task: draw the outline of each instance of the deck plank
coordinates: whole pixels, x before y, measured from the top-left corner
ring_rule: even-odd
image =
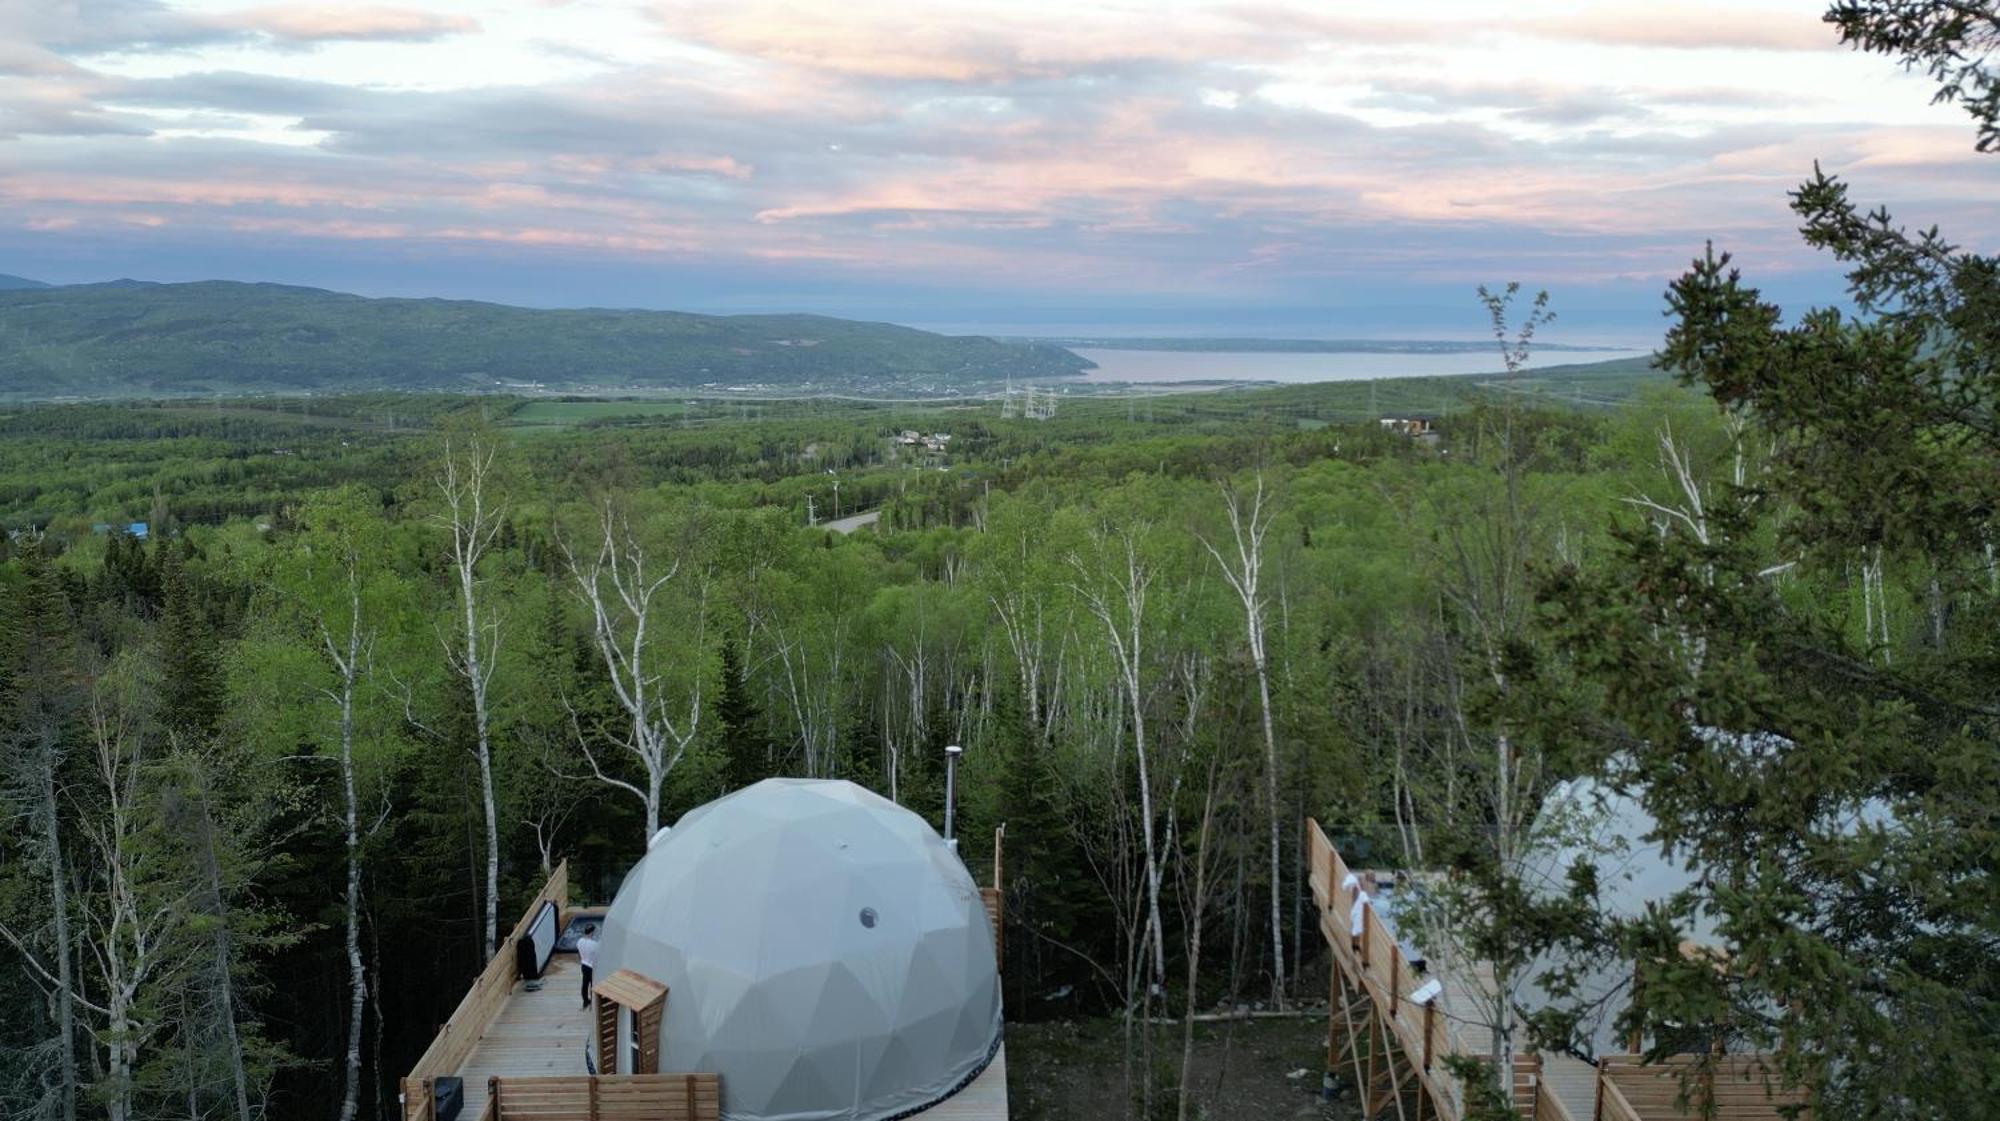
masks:
[[[581,1007],[580,966],[573,955],[559,954],[549,960],[540,991],[527,991],[525,982],[517,981],[498,1015],[491,1021],[459,1073],[470,1095],[484,1096],[487,1079],[491,1075],[514,1076],[581,1075],[587,1073],[585,1056],[593,1023],[589,1012]]]
[[[1551,1121],[1591,1121],[1596,1107],[1597,1066],[1570,1055],[1543,1051],[1543,1081],[1550,1095],[1568,1116]]]
[[[946,1100],[915,1115],[925,1121],[1005,1121],[1008,1115],[1007,1077],[1004,1041],[987,1068],[968,1085]]]

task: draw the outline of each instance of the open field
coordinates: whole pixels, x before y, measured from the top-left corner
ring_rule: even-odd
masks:
[[[687,405],[679,401],[641,400],[531,400],[521,404],[507,417],[506,424],[515,427],[570,427],[598,420],[614,419],[680,417],[688,413]]]

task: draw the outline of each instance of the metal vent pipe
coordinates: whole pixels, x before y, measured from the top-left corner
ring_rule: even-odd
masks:
[[[946,786],[944,808],[943,838],[955,850],[957,846],[954,834],[956,785],[955,780],[957,762],[964,750],[960,745],[953,744],[945,746],[946,762]]]

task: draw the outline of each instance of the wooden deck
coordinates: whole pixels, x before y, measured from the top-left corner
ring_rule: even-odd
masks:
[[[986,1069],[968,1085],[950,1098],[916,1115],[926,1121],[1005,1121],[1008,1115],[1007,1077],[1004,1042]]]
[[[528,991],[524,981],[517,980],[502,1006],[483,1031],[471,1054],[456,1072],[464,1081],[468,1094],[484,1095],[489,1075],[517,1077],[588,1074],[585,1058],[593,1023],[590,1012],[582,1006],[580,991],[580,966],[573,954],[557,954],[548,962],[540,991]]]
[[[518,980],[457,1073],[464,1081],[469,1098],[481,1102],[490,1076],[519,1077],[583,1075],[592,1022],[589,1012],[580,1006],[580,967],[572,954],[558,954],[549,961],[540,991],[530,991]],[[1004,1044],[983,1073],[952,1097],[917,1115],[928,1121],[1004,1121],[1008,1116],[1007,1076]]]
[[[684,1089],[689,1116],[714,1117],[718,1099],[727,1102],[726,1078],[718,1088],[714,1075],[669,1074],[590,1079],[586,1057],[595,1025],[591,1010],[582,1005],[580,965],[572,952],[553,955],[535,989],[516,975],[513,945],[546,902],[554,904],[561,923],[571,917],[566,862],[555,871],[408,1076],[399,1081],[402,1121],[433,1121],[433,1079],[451,1074],[462,1079],[469,1120],[482,1121],[490,1115],[489,1081],[504,1078],[505,1115],[568,1119],[624,1117],[634,1108],[649,1110],[660,1086]],[[986,1069],[952,1097],[918,1115],[926,1121],[1004,1121],[1009,1116],[1004,1042]],[[1000,895],[997,886],[981,890],[998,937]],[[588,1107],[578,1107],[567,1099],[572,1081],[585,1087]],[[687,1091],[682,1081],[706,1079],[705,1087]],[[1000,876],[999,837],[996,833],[994,880]]]

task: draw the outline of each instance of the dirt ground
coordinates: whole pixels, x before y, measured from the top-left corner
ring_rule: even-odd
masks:
[[[1321,1015],[1292,1019],[1265,1019],[1197,1025],[1191,1117],[1214,1121],[1261,1121],[1286,1118],[1349,1121],[1357,1115],[1351,1098],[1344,1094],[1327,1104],[1319,1098],[1326,1043],[1326,1023]],[[1039,1023],[1010,1023],[1006,1030],[1010,1114],[1015,1121],[1062,1121],[1137,1117],[1136,1102],[1128,1112],[1122,1057],[1121,1024],[1115,1017]],[[1179,1025],[1159,1027],[1161,1046],[1172,1050],[1163,1070],[1174,1071],[1182,1037]],[[1173,1117],[1171,1100],[1159,1103],[1158,1116]]]

